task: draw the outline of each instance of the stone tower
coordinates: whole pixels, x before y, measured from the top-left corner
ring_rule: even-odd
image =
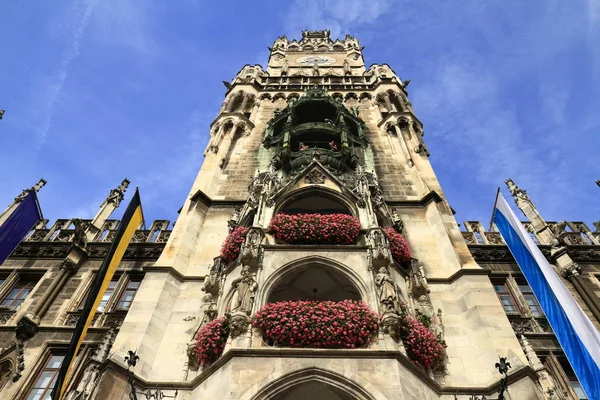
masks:
[[[429,161],[422,124],[408,99],[408,80],[402,81],[386,63],[365,67],[361,45],[353,36],[334,41],[327,31],[303,31],[301,41],[280,37],[273,43],[266,70],[259,65],[246,65],[226,87],[225,101],[212,124],[205,159],[162,254],[155,264],[144,267],[145,276],[117,335],[92,398],[105,399],[119,398],[132,382],[140,389],[157,387],[179,399],[448,399],[475,394],[495,395],[502,377],[494,366],[500,356],[511,362],[510,393],[518,399],[544,399],[544,394],[484,270],[473,259]],[[270,303],[308,301],[318,302],[350,300],[379,314],[377,327],[360,343],[304,345],[285,344],[257,324],[257,313]],[[407,335],[422,327],[430,333],[419,333],[446,347],[433,364],[419,359]],[[225,329],[223,354],[202,363],[196,337],[209,329]],[[307,214],[321,214],[320,223],[295,235],[277,234],[273,219],[282,214],[301,219]],[[130,375],[123,360],[131,349],[140,357]],[[309,236],[329,223],[332,238]],[[357,220],[356,235],[347,233]]]

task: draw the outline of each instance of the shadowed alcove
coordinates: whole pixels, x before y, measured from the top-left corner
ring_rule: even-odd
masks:
[[[342,273],[327,265],[315,264],[309,264],[291,270],[282,276],[275,284],[271,292],[269,293],[268,302],[307,300],[327,300],[331,301],[354,300],[361,300],[361,296],[355,285]]]

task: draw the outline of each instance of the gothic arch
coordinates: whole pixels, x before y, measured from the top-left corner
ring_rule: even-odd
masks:
[[[10,381],[14,372],[14,365],[11,359],[5,359],[0,361],[0,390],[2,390],[5,385]]]
[[[356,201],[346,196],[342,193],[326,187],[318,186],[311,186],[298,189],[287,193],[276,201],[274,208],[274,215],[282,211],[293,202],[297,202],[303,199],[309,199],[313,197],[316,199],[326,199],[331,202],[336,203],[350,215],[358,216],[358,211],[355,206]]]
[[[358,96],[357,94],[353,92],[350,92],[346,94],[344,100],[346,101],[350,99],[353,99],[358,100]]]
[[[251,389],[242,396],[240,400],[283,400],[294,399],[294,393],[304,387],[311,386],[325,389],[329,389],[330,393],[335,393],[339,400],[367,400],[386,399],[376,390],[377,397],[375,397],[356,382],[342,375],[332,371],[315,367],[310,367],[286,374],[260,388],[253,396],[250,392],[256,389]],[[322,397],[322,399],[328,399],[331,397]]]
[[[360,297],[366,304],[370,304],[367,286],[366,282],[351,268],[342,263],[323,256],[312,255],[292,261],[280,267],[269,276],[264,282],[259,289],[259,293],[256,299],[258,303],[258,309],[267,303],[273,291],[285,276],[311,266],[318,265],[323,268],[328,268],[333,272],[345,278],[354,288]]]
[[[264,93],[260,95],[259,99],[262,100],[269,99],[267,100],[272,100],[271,95],[268,93]]]

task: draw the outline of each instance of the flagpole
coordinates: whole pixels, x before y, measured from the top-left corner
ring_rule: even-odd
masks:
[[[492,230],[493,222],[495,215],[496,211],[496,207],[500,193],[500,186],[498,186],[496,194],[493,209],[490,221],[488,232],[491,232]]]

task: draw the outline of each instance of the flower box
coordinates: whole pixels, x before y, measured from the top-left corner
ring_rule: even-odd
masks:
[[[390,244],[390,248],[392,256],[397,263],[402,264],[411,260],[411,253],[409,245],[404,236],[396,232],[394,228],[389,227],[383,229],[387,237]]]
[[[261,330],[266,343],[273,346],[303,348],[355,348],[367,346],[376,336],[379,326],[379,315],[373,311],[362,301],[345,300],[340,302],[326,301],[286,301],[266,304],[255,314],[253,325]]]
[[[229,263],[237,259],[239,255],[241,247],[244,241],[249,228],[245,227],[236,227],[227,237],[221,249],[220,257],[227,263]]]
[[[203,366],[209,365],[217,360],[223,353],[229,333],[229,325],[227,317],[221,317],[210,322],[200,329],[196,337],[196,352],[198,359],[198,363]]]
[[[290,244],[354,244],[360,231],[360,221],[355,217],[344,214],[294,214],[292,215],[281,213],[272,218],[268,231],[275,238],[276,242],[282,242]]]

